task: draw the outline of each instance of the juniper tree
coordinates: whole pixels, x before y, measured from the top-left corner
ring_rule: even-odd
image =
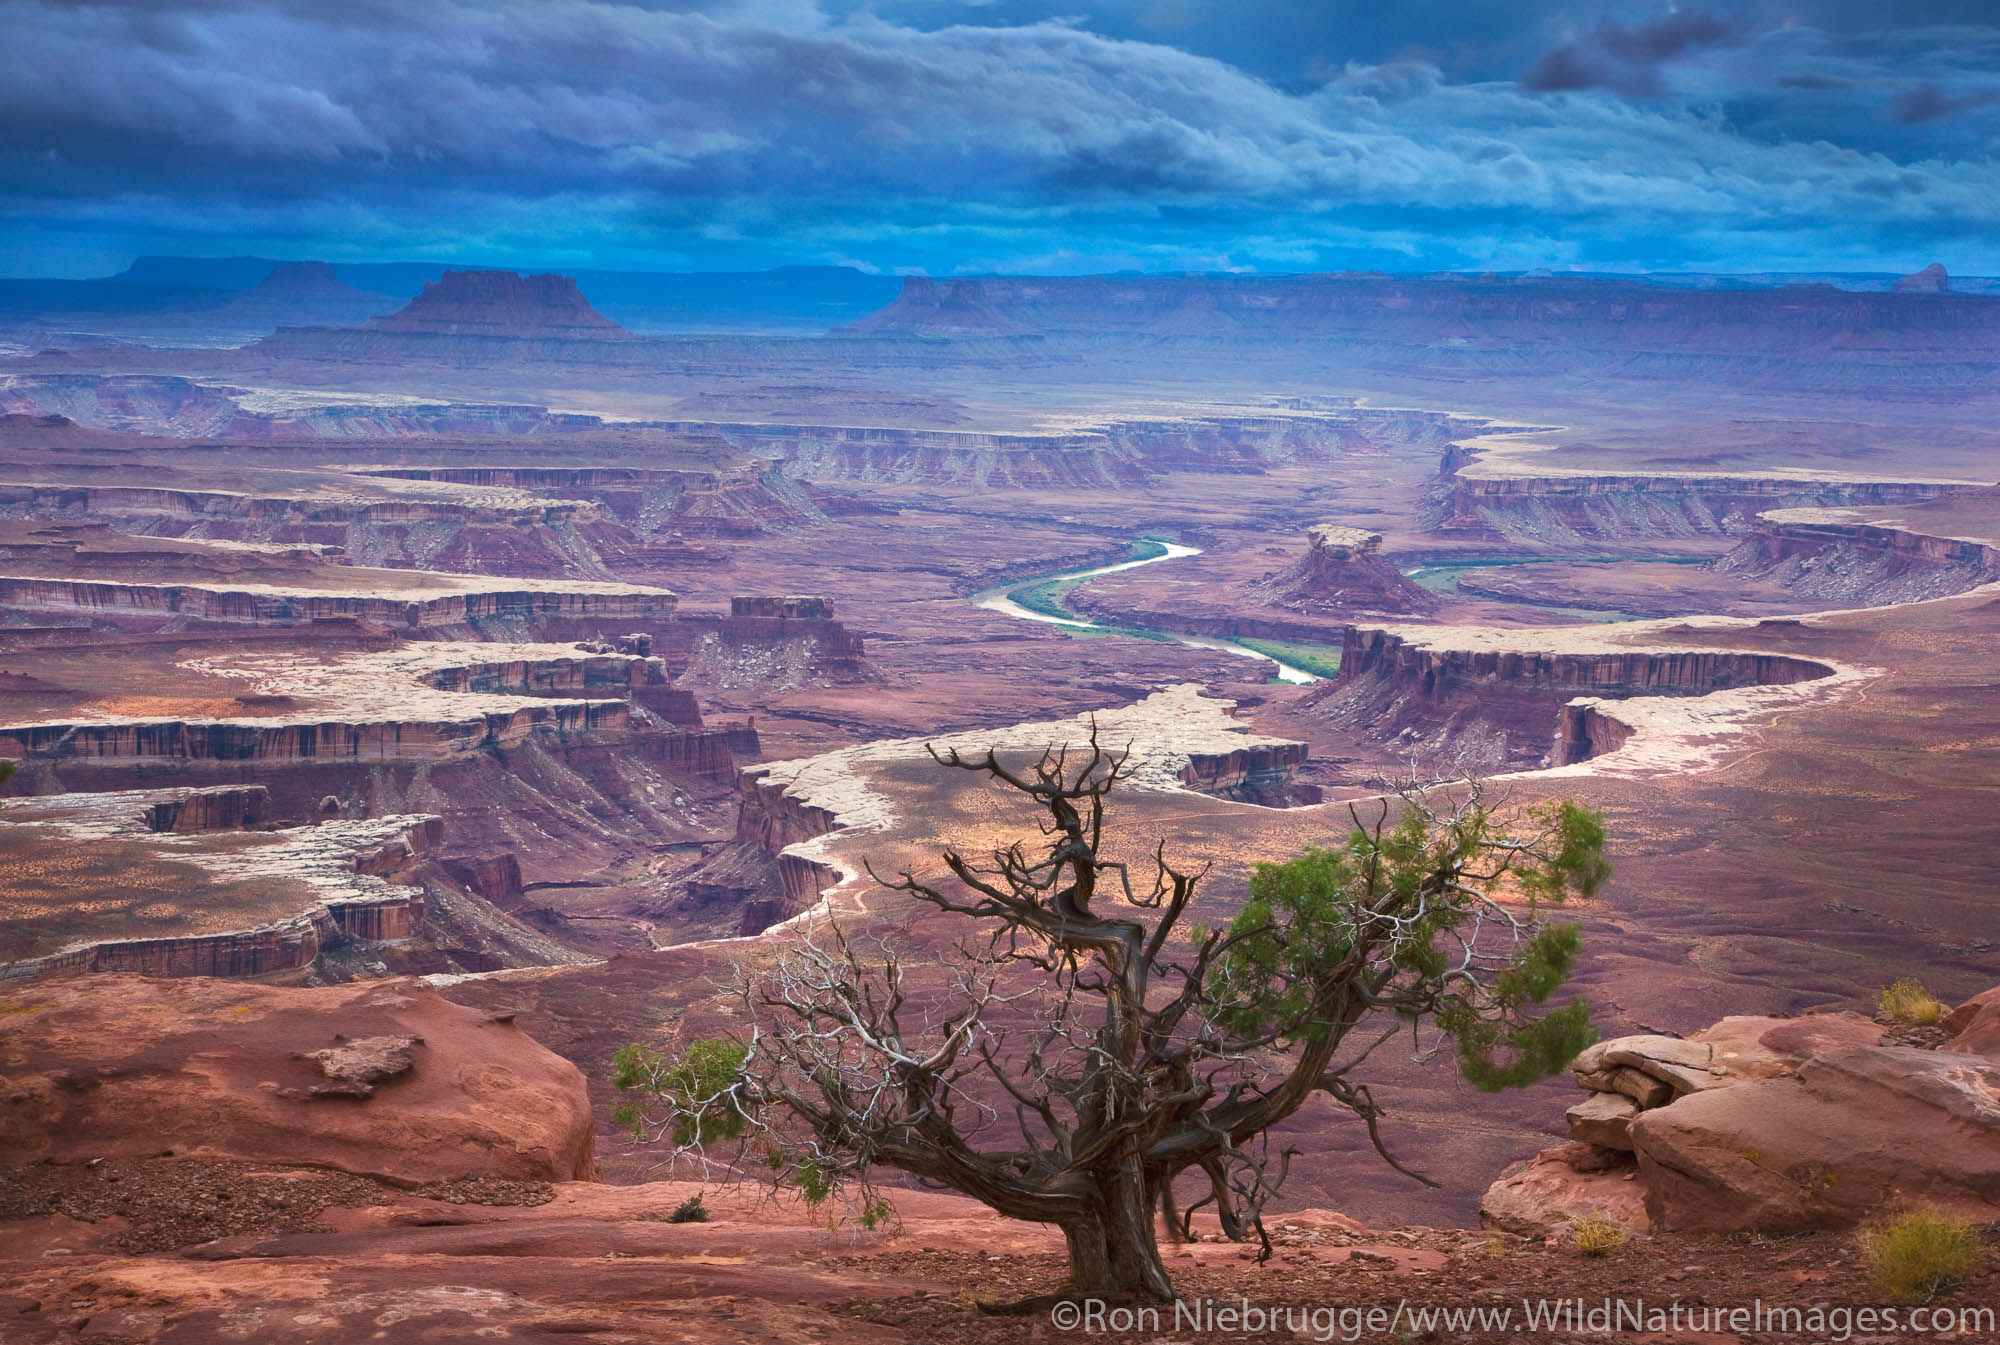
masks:
[[[1068,1294],[1165,1301],[1173,1293],[1159,1250],[1159,1228],[1184,1237],[1209,1204],[1231,1238],[1262,1236],[1261,1210],[1283,1181],[1293,1152],[1273,1152],[1267,1133],[1317,1095],[1356,1115],[1384,1160],[1421,1181],[1386,1149],[1363,1067],[1399,1033],[1430,1054],[1447,1053],[1474,1086],[1495,1091],[1556,1072],[1594,1036],[1584,1002],[1547,1006],[1578,955],[1576,926],[1548,919],[1549,908],[1595,891],[1608,874],[1601,817],[1568,801],[1527,808],[1503,824],[1480,781],[1408,789],[1347,809],[1345,838],[1282,863],[1257,865],[1237,913],[1208,926],[1193,919],[1205,872],[1175,868],[1163,843],[1138,867],[1107,856],[1106,799],[1126,773],[1127,756],[1102,749],[1093,730],[1087,751],[1056,748],[1014,767],[995,754],[932,753],[943,766],[987,776],[1033,805],[1041,834],[976,859],[946,849],[943,876],[871,878],[949,919],[958,938],[948,952],[914,952],[823,918],[783,939],[766,967],[741,972],[733,989],[745,1027],[735,1040],[695,1040],[674,1058],[640,1045],[622,1051],[613,1080],[627,1094],[619,1118],[638,1132],[715,1163],[721,1141],[736,1172],[754,1162],[816,1201],[886,1168],[973,1197],[1006,1216],[1060,1227],[1070,1256]],[[1186,1173],[1203,1193],[1182,1211],[1174,1185]]]

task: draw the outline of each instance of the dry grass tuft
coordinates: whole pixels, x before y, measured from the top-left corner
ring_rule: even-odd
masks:
[[[1863,1230],[1860,1239],[1862,1253],[1877,1287],[1894,1298],[1911,1302],[1930,1299],[1948,1282],[1976,1268],[1984,1257],[1977,1232],[1970,1221],[1919,1208]]]
[[[1572,1234],[1577,1248],[1583,1255],[1595,1258],[1607,1256],[1623,1247],[1628,1240],[1629,1234],[1624,1227],[1599,1213],[1572,1220]]]
[[[1898,980],[1880,992],[1878,1005],[1882,1015],[1895,1022],[1919,1026],[1932,1026],[1941,1021],[1947,1013],[1947,1007],[1928,991],[1918,979],[1906,977]]]

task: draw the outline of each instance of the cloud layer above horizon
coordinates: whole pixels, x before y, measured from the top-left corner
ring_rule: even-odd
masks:
[[[0,0],[0,242],[15,274],[85,273],[135,252],[470,260],[667,269],[732,269],[824,261],[938,273],[1223,269],[1899,270],[1940,258],[1955,271],[2000,274],[2000,22],[1983,3],[1911,0],[1888,27],[1878,6],[1835,0],[1688,6],[1418,0],[1399,6],[1199,0],[1063,5],[1020,0],[665,0],[649,4],[564,0],[106,3]]]

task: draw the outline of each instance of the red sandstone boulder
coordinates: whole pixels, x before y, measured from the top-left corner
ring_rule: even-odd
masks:
[[[208,979],[169,980],[114,974],[25,986],[10,993],[9,1012],[0,1018],[0,1164],[161,1154],[318,1166],[410,1183],[472,1175],[557,1181],[595,1177],[592,1119],[582,1073],[511,1024],[451,1002],[420,982],[400,980],[315,989],[279,988]]]
[[[1635,1099],[1643,1108],[1661,1105],[1671,1095],[1681,1095],[1724,1084],[1729,1076],[1716,1065],[1716,1050],[1708,1044],[1657,1035],[1638,1035],[1597,1042],[1580,1053],[1572,1064],[1572,1073],[1579,1085],[1592,1091],[1618,1093]],[[1635,1086],[1630,1079],[1634,1074],[1642,1081]]]
[[[1632,1148],[1629,1133],[1630,1121],[1640,1113],[1638,1101],[1618,1092],[1593,1092],[1585,1101],[1569,1108],[1564,1117],[1572,1134],[1578,1141],[1608,1149],[1628,1151]]]
[[[1788,1017],[1730,1017],[1686,1039],[1645,1034],[1608,1040],[1589,1047],[1572,1062],[1572,1075],[1588,1095],[1565,1114],[1574,1142],[1550,1149],[1504,1173],[1482,1200],[1482,1221],[1518,1232],[1558,1229],[1570,1220],[1596,1213],[1636,1226],[1677,1227],[1725,1230],[1854,1221],[1824,1196],[1840,1183],[1837,1164],[1847,1164],[1858,1116],[1836,1121],[1820,1117],[1822,1132],[1798,1128],[1788,1136],[1805,1148],[1771,1175],[1764,1154],[1785,1152],[1779,1143],[1737,1134],[1726,1125],[1790,1127],[1783,1107],[1807,1096],[1796,1076],[1825,1052],[1853,1051],[1870,1056],[1883,1038],[1883,1026],[1851,1012]],[[1819,1070],[1810,1107],[1832,1112],[1854,1106],[1867,1089],[1825,1098],[1833,1073]],[[1849,1186],[1863,1203],[1881,1199],[1882,1183],[1872,1177]],[[1952,1188],[1949,1173],[1922,1183],[1926,1190]],[[1947,1170],[1974,1160],[1962,1155],[1944,1161]],[[1649,1159],[1642,1134],[1655,1137]]]
[[[1989,991],[1982,991],[1944,1016],[1944,1021],[1937,1024],[1951,1037],[1959,1037],[1972,1025],[1972,1021],[1990,1009],[2000,1009],[2000,984]]]
[[[1714,1048],[1714,1066],[1742,1080],[1792,1073],[1800,1062],[1824,1050],[1839,1046],[1880,1044],[1885,1027],[1856,1013],[1815,1013],[1789,1018],[1753,1016],[1730,1017],[1691,1035],[1688,1039]]]
[[[2000,1058],[2000,993],[1990,992],[1991,997],[1973,1013],[1959,1020],[1951,1040],[1939,1049],[1952,1052],[1982,1055]],[[1977,1000],[1968,1004],[1979,1004]]]
[[[1884,1030],[1881,1025],[1854,1013],[1828,1013],[1794,1018],[1732,1016],[1684,1039],[1659,1035],[1636,1035],[1600,1041],[1580,1052],[1570,1069],[1579,1086],[1597,1093],[1623,1095],[1648,1108],[1664,1105],[1678,1096],[1743,1082],[1789,1075],[1810,1056],[1833,1047],[1880,1044]]]
[[[1851,1225],[1879,1210],[1918,1201],[1989,1219],[2000,1217],[2000,1061],[1909,1048],[1840,1045],[1810,1058],[1792,1075],[1701,1091],[1640,1115],[1629,1126],[1648,1210],[1656,1229],[1706,1232],[1779,1231]]]
[[[1642,1193],[1628,1156],[1582,1144],[1570,1144],[1551,1148],[1507,1169],[1481,1198],[1480,1213],[1482,1225],[1536,1237],[1562,1232],[1574,1221],[1598,1215],[1631,1229],[1645,1230],[1649,1223]]]

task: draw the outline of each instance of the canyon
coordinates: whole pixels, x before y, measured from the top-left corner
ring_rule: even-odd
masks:
[[[0,1039],[9,1059],[0,1159],[41,1182],[95,1155],[120,1164],[306,1165],[384,1185],[303,1225],[139,1256],[118,1272],[200,1330],[205,1293],[277,1302],[276,1272],[343,1275],[341,1321],[410,1290],[397,1257],[445,1258],[497,1294],[630,1294],[621,1257],[661,1257],[758,1327],[857,1332],[840,1295],[958,1291],[967,1265],[1049,1278],[1060,1245],[927,1192],[893,1190],[908,1235],[859,1234],[848,1266],[798,1210],[775,1215],[708,1188],[713,1227],[663,1221],[689,1195],[612,1116],[615,1053],[731,1028],[721,987],[820,920],[912,951],[912,988],[933,995],[956,930],[874,880],[1033,837],[1030,818],[926,749],[1025,755],[1097,739],[1132,755],[1110,807],[1118,856],[1200,869],[1207,928],[1233,916],[1258,865],[1340,841],[1396,784],[1480,774],[1516,808],[1571,798],[1604,812],[1615,876],[1574,914],[1584,945],[1574,981],[1608,1048],[1642,1038],[1656,1060],[1727,1038],[1765,1073],[1634,1116],[1568,1077],[1488,1097],[1424,1050],[1385,1045],[1377,1093],[1391,1150],[1443,1184],[1420,1188],[1382,1164],[1353,1114],[1316,1100],[1272,1137],[1299,1154],[1267,1219],[1305,1259],[1337,1244],[1414,1270],[1468,1264],[1481,1212],[1531,1260],[1572,1211],[1610,1211],[1660,1258],[1703,1258],[1727,1190],[1756,1191],[1773,1229],[1842,1223],[1722,1160],[1759,1096],[1786,1118],[1836,1096],[1887,1115],[1970,1049],[1888,1064],[1873,996],[1905,975],[1957,1004],[2000,982],[1992,924],[2000,608],[1999,297],[1944,289],[1678,288],[1636,279],[1374,276],[871,279],[837,321],[752,332],[747,309],[667,332],[567,278],[441,269],[377,274],[300,266],[227,291],[264,329],[218,344],[220,300],[174,344],[54,343],[0,363],[0,839]],[[107,1262],[110,1230],[37,1211],[3,1227]],[[93,1300],[78,1266],[0,1254],[10,1282]],[[427,1182],[536,1183],[538,1205],[453,1203]],[[1571,1148],[1624,1123],[1650,1148],[1627,1160]],[[773,1278],[810,1250],[813,1305],[791,1304]],[[1193,1241],[1173,1255],[1194,1284],[1229,1247]],[[208,1093],[185,1084],[208,1058],[230,1061]],[[657,1307],[619,1298],[621,1319],[659,1328]],[[927,1235],[966,1264],[920,1261]]]

